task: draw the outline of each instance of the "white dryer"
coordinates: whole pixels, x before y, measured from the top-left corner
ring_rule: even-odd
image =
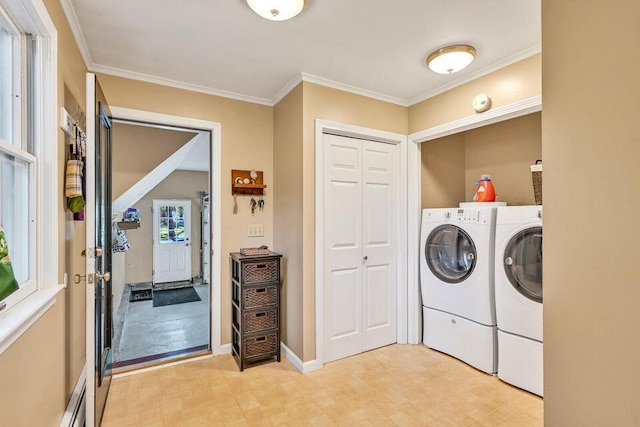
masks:
[[[496,373],[496,324],[493,281],[494,267],[494,239],[496,207],[474,207],[467,208],[424,209],[421,230],[421,285],[423,308],[423,341],[426,346],[451,355],[487,373]]]
[[[498,336],[498,377],[506,382],[541,396],[543,395],[543,310],[542,297],[543,293],[542,276],[542,206],[498,207],[496,223],[495,289]]]

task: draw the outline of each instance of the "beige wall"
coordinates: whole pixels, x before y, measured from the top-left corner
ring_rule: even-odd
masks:
[[[497,200],[506,202],[510,205],[528,205],[535,204],[530,167],[537,159],[541,159],[541,113],[536,113],[465,132],[465,173],[466,201],[472,201],[476,188],[475,183],[482,174],[489,174],[496,191]]]
[[[545,425],[550,426],[640,426],[640,341],[638,332],[640,323],[640,291],[638,271],[638,242],[640,238],[638,223],[640,176],[640,126],[638,100],[640,93],[640,62],[633,42],[640,40],[640,27],[637,22],[640,5],[636,0],[621,0],[613,5],[604,1],[581,2],[578,7],[571,1],[542,0],[542,10],[544,107],[542,125],[544,168],[544,339]]]
[[[321,119],[403,134],[408,134],[408,110],[404,107],[321,86],[303,81],[303,204],[302,208],[303,222],[302,236],[303,240],[303,299],[301,303],[303,307],[302,319],[303,329],[303,354],[295,353],[305,361],[313,360],[315,356],[315,192],[315,119]]]
[[[14,426],[58,426],[73,388],[84,364],[85,342],[85,303],[84,285],[70,285],[58,295],[57,303],[43,315],[28,331],[0,356],[0,411],[2,424]],[[85,67],[58,0],[43,0],[58,32],[58,108],[65,106],[70,109],[78,103],[83,111],[85,103]],[[58,218],[52,219],[52,226],[57,226],[59,235],[58,255],[59,259],[57,281],[62,283],[64,273],[84,273],[84,259],[79,256],[84,246],[84,222],[74,222],[66,209],[64,193],[60,190],[59,197]],[[65,134],[58,130],[58,188],[62,189],[65,154]]]
[[[437,208],[456,207],[460,201],[465,200],[465,133],[460,133],[426,142],[421,144],[421,192],[422,208]]]
[[[113,141],[112,146],[112,199],[115,200],[131,187],[174,153],[181,147],[197,135],[196,133],[117,122],[113,124],[112,137]]]
[[[217,122],[221,123],[222,131],[221,210],[222,214],[221,257],[221,272],[212,272],[212,277],[220,276],[221,302],[221,339],[223,344],[230,342],[231,317],[229,301],[231,291],[228,262],[228,254],[242,247],[266,245],[273,247],[273,108],[265,106],[199,93],[107,75],[99,75],[98,78],[110,105],[115,106]],[[233,214],[233,198],[231,194],[231,169],[253,169],[264,171],[264,181],[267,186],[264,199],[266,204],[263,212],[257,210],[252,216],[249,203],[250,196],[238,196],[238,214]],[[249,224],[264,224],[264,238],[247,237],[247,228]]]
[[[200,211],[200,191],[208,191],[209,185],[209,173],[203,172],[177,170],[172,173],[134,205],[139,210],[140,224],[139,229],[126,230],[127,238],[131,245],[131,249],[125,253],[125,283],[147,282],[152,280],[153,258],[153,248],[152,244],[153,232],[153,215],[151,211],[154,199],[183,199],[191,201],[191,253],[192,277],[198,276],[200,272],[200,250],[201,234]]]
[[[284,254],[282,262],[281,331],[281,339],[296,355],[303,355],[303,273],[303,239],[302,235],[303,219],[302,215],[303,187],[302,143],[303,139],[303,85],[301,83],[274,107],[274,250]]]
[[[506,121],[422,143],[422,207],[456,207],[460,201],[472,201],[476,188],[475,183],[482,174],[489,174],[496,191],[498,201],[503,201],[511,205],[530,205],[535,203],[533,194],[530,165],[541,158],[541,113],[535,113]]]
[[[473,98],[481,93],[487,94],[492,100],[492,108],[504,106],[519,101],[541,95],[541,56],[538,54],[484,76],[439,95],[409,107],[409,134],[414,133],[462,118],[476,114],[471,106]]]

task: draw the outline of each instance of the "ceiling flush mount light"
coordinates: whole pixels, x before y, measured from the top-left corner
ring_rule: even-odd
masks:
[[[251,9],[263,18],[274,21],[282,21],[290,19],[299,14],[305,6],[306,0],[246,0]]]
[[[427,59],[427,66],[433,71],[440,74],[451,74],[461,70],[468,66],[474,59],[476,51],[472,46],[464,45],[455,45],[439,49],[429,55]]]

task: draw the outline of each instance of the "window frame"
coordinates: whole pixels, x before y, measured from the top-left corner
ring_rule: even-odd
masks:
[[[36,107],[29,112],[30,105],[20,100],[18,128],[22,134],[31,132],[34,141],[33,154],[25,155],[29,147],[24,138],[20,137],[20,149],[3,142],[2,151],[31,163],[36,167],[30,167],[30,191],[29,201],[34,221],[30,221],[30,243],[29,252],[36,255],[28,267],[35,278],[32,285],[35,289],[12,306],[0,311],[0,355],[8,348],[42,316],[56,301],[57,295],[66,284],[58,285],[58,253],[59,249],[58,234],[59,215],[58,208],[58,153],[59,133],[57,127],[58,96],[57,55],[57,31],[42,0],[0,0],[0,8],[4,15],[20,34],[21,77],[20,94],[32,97]],[[32,55],[35,59],[32,69],[27,70],[25,55]],[[26,79],[31,79],[32,91],[27,91]],[[35,36],[33,41],[27,34]]]

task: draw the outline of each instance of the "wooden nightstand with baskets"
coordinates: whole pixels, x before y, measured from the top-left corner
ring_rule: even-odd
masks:
[[[242,372],[246,364],[275,357],[280,363],[280,262],[282,255],[272,252],[267,255],[243,255],[238,252],[230,253],[232,292],[232,354]]]

